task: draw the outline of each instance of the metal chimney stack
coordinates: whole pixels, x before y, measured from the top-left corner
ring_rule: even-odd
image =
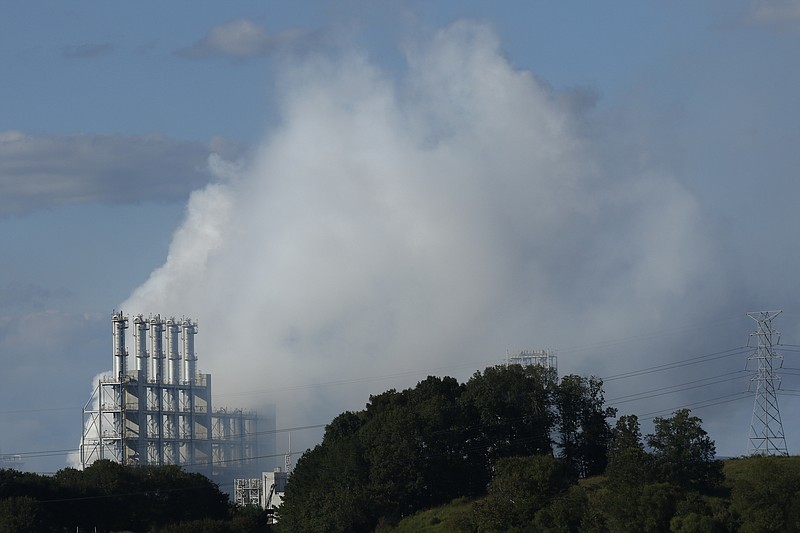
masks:
[[[197,358],[195,352],[194,336],[197,332],[197,324],[188,319],[182,320],[182,337],[183,345],[182,349],[184,366],[183,373],[184,382],[193,383],[196,377],[196,364]]]
[[[180,364],[179,337],[180,325],[176,322],[174,318],[169,318],[166,323],[168,354],[168,370],[167,383],[172,384],[178,384],[180,381]]]
[[[134,328],[135,346],[135,353],[137,365],[138,379],[143,382],[148,381],[148,366],[147,335],[146,333],[149,328],[149,324],[141,314],[134,317],[135,330]]]
[[[122,379],[127,373],[127,352],[125,346],[125,330],[128,326],[128,319],[120,312],[113,314],[112,319],[113,355],[114,353],[113,366],[113,375],[114,379]]]
[[[112,313],[113,376],[104,375],[97,378],[95,387],[83,410],[83,431],[80,450],[81,464],[84,468],[97,460],[108,459],[124,465],[160,465],[175,464],[211,477],[232,476],[257,465],[260,459],[272,456],[261,451],[263,438],[259,441],[257,427],[259,416],[254,412],[213,408],[210,374],[200,374],[197,369],[196,341],[197,322],[186,317],[165,319],[160,315],[132,315],[132,339],[125,339],[130,320],[121,312]],[[136,363],[128,362],[127,341],[133,342]]]
[[[159,314],[149,320],[150,324],[150,337],[151,345],[150,356],[152,363],[152,378],[158,383],[164,383],[163,361],[164,357],[163,344],[164,323]]]

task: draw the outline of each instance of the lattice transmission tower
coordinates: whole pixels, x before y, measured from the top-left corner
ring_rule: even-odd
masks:
[[[778,403],[776,391],[780,386],[780,378],[774,369],[781,367],[783,358],[774,351],[774,347],[780,344],[780,333],[772,328],[772,320],[783,311],[763,311],[746,314],[757,322],[757,330],[749,335],[748,347],[756,337],[756,350],[748,358],[748,362],[754,359],[757,363],[757,373],[750,381],[755,383],[755,397],[750,429],[748,451],[749,455],[780,455],[787,456],[788,454]]]

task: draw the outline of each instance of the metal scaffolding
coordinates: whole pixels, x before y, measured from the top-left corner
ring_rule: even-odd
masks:
[[[112,374],[100,377],[83,410],[83,431],[80,450],[81,462],[83,468],[100,459],[108,459],[125,465],[179,465],[212,477],[229,477],[248,471],[261,471],[264,456],[274,447],[269,438],[275,436],[267,430],[260,440],[258,428],[260,418],[255,412],[238,409],[212,409],[211,375],[197,372],[194,345],[197,324],[189,320],[162,319],[159,315],[146,319],[140,315],[134,318],[134,332],[136,371],[128,371],[124,332],[128,327],[128,318],[117,312],[112,317],[113,330],[114,362]]]
[[[554,352],[545,350],[523,350],[514,355],[506,354],[506,366],[516,364],[523,366],[539,366],[553,370],[557,375],[557,356]]]

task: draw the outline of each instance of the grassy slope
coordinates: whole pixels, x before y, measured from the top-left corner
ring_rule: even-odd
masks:
[[[419,512],[402,520],[396,527],[381,529],[380,533],[440,533],[458,531],[463,528],[458,527],[470,516],[475,500],[460,498],[448,504]],[[719,490],[714,496],[723,500],[729,499],[731,491],[737,480],[747,476],[756,467],[754,463],[758,458],[737,458],[724,461],[724,470],[725,480]],[[602,475],[594,478],[580,481],[583,485],[594,485],[603,481]],[[778,459],[787,462],[800,462],[800,455]]]
[[[462,530],[460,524],[464,523],[471,513],[474,501],[463,498],[459,498],[448,504],[419,512],[402,520],[396,527],[378,530],[382,532],[405,533],[416,533],[420,532],[433,533],[442,533]]]

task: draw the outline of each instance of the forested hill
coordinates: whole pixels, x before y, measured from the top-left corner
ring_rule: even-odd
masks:
[[[327,426],[322,443],[303,454],[289,480],[285,500],[279,511],[279,529],[289,532],[320,532],[389,530],[403,518],[461,497],[473,502],[469,512],[447,530],[484,531],[668,531],[675,516],[698,521],[713,529],[677,529],[681,531],[724,531],[725,521],[703,507],[706,498],[721,490],[722,464],[714,459],[715,445],[702,428],[700,419],[683,410],[667,418],[656,418],[654,434],[642,438],[636,416],[621,416],[613,429],[609,422],[617,413],[605,406],[601,380],[572,375],[558,380],[550,369],[513,365],[486,368],[461,385],[453,378],[429,377],[412,389],[387,391],[371,398],[363,411],[342,413]],[[584,479],[603,479],[590,489]]]
[[[691,533],[800,531],[800,457],[762,457],[716,461],[714,443],[701,426],[701,420],[685,409],[655,420],[653,433],[642,437],[636,416],[621,415],[610,425],[617,413],[605,406],[601,380],[571,375],[558,380],[549,369],[513,366],[489,367],[462,384],[452,378],[429,377],[412,389],[385,392],[371,397],[363,411],[343,413],[331,421],[320,444],[302,455],[289,479],[277,526],[269,525],[260,509],[232,507],[218,487],[199,474],[189,474],[176,467],[128,467],[100,460],[83,471],[63,469],[51,477],[0,469],[0,533],[36,531],[150,531],[167,533],[280,531],[285,532],[524,532],[660,532]]]
[[[643,480],[627,487],[604,476],[598,476],[572,484],[565,490],[558,490],[543,494],[532,487],[535,483],[532,478],[526,486],[519,477],[503,490],[500,485],[508,481],[501,476],[491,483],[489,495],[478,499],[460,498],[448,504],[422,511],[400,521],[398,525],[380,528],[380,533],[440,533],[462,531],[605,532],[746,533],[793,532],[800,528],[800,457],[752,457],[725,460],[723,464],[723,481],[712,491],[699,492],[683,490],[671,483]],[[501,505],[497,511],[512,511],[497,520],[499,512],[489,512],[500,498],[515,497],[517,505]],[[559,486],[557,478],[545,478],[543,487]]]

